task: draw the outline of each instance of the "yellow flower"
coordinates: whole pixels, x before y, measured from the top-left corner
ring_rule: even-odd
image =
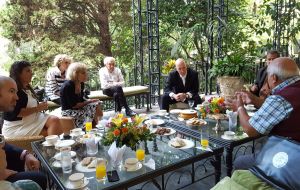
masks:
[[[119,115],[123,115],[124,114],[119,114],[117,117],[112,119],[112,121],[117,127],[121,127],[122,123],[122,119],[123,117],[120,118]]]

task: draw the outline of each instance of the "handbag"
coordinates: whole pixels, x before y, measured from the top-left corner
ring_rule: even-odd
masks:
[[[285,137],[275,136],[270,136],[261,150],[255,159],[255,164],[250,170],[252,173],[277,189],[285,189],[283,190],[291,189],[300,190],[300,177],[298,176],[300,171],[300,166],[299,162],[300,158],[300,143]]]

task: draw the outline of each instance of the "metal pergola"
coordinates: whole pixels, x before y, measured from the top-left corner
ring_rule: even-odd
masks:
[[[161,66],[159,58],[159,23],[158,14],[159,4],[158,0],[132,0],[133,16],[134,43],[135,55],[135,67],[134,72],[135,80],[135,84],[148,85],[150,89],[151,99],[150,104],[157,104],[160,94]],[[223,57],[226,50],[226,26],[228,19],[228,0],[209,0],[207,10],[209,14],[208,23],[209,21],[207,34],[208,38],[208,59],[204,64],[205,94],[212,94],[213,81],[208,76],[208,71],[211,67],[214,59],[218,59]],[[294,18],[295,13],[292,8],[296,6],[296,0],[275,0],[276,16],[274,19],[275,25],[274,31],[273,48],[279,50],[283,56],[289,55],[290,51],[288,44],[290,33],[290,27],[284,24],[288,19],[290,24],[291,25],[295,25]]]

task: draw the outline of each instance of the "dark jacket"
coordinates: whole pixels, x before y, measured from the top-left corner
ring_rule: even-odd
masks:
[[[199,90],[198,72],[197,74],[197,72],[189,68],[188,67],[187,72],[186,81],[184,86],[181,78],[179,74],[176,70],[171,72],[170,73],[167,80],[166,85],[164,89],[164,93],[167,94],[171,93],[172,92],[176,94],[179,93],[185,93],[190,92],[193,96],[198,94]]]
[[[61,98],[61,102],[62,110],[75,109],[73,108],[77,103],[81,102],[84,102],[84,83],[81,83],[81,93],[77,94],[75,94],[75,85],[74,81],[68,80],[66,80],[62,86],[60,90]]]
[[[7,143],[6,142],[3,148],[6,154],[7,165],[7,169],[9,169],[14,170],[19,172],[24,171],[24,167],[25,161],[20,159],[20,157],[23,151],[23,149],[17,147],[9,144]]]
[[[264,67],[260,69],[259,70],[257,74],[255,83],[258,87],[258,91],[254,94],[257,96],[259,96],[259,93],[264,84],[265,80],[267,76],[267,66]]]

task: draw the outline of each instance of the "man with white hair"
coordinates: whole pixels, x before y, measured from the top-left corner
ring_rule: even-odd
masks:
[[[257,112],[250,118],[245,109],[244,106],[241,93],[237,93],[237,100],[228,102],[226,103],[235,111],[237,111],[240,119],[240,123],[246,133],[251,137],[255,137],[261,135],[277,135],[290,138],[296,141],[300,142],[299,118],[300,112],[300,102],[298,99],[300,92],[300,82],[299,69],[295,61],[287,57],[282,57],[274,60],[267,68],[267,83],[271,90],[271,95],[267,97],[265,101]],[[234,165],[236,169],[248,169],[254,164],[254,155],[241,156],[235,161]]]
[[[164,90],[165,91],[161,99],[161,109],[165,109],[165,110],[169,111],[169,106],[170,104],[174,104],[178,102],[187,102],[189,98],[190,99],[194,100],[194,104],[193,106],[194,108],[197,104],[201,104],[201,99],[199,95],[199,86],[198,73],[190,68],[188,68],[184,60],[185,59],[180,58],[176,60],[175,64],[176,70],[172,71],[169,75]]]
[[[105,67],[102,67],[99,71],[99,75],[101,86],[102,90],[103,88],[103,93],[108,96],[113,97],[115,102],[116,102],[116,106],[115,111],[120,112],[121,112],[122,107],[124,107],[127,116],[132,116],[136,114],[136,113],[131,110],[128,105],[122,88],[125,84],[123,76],[120,69],[116,67],[115,66],[115,58],[111,57],[105,57],[104,62]]]

